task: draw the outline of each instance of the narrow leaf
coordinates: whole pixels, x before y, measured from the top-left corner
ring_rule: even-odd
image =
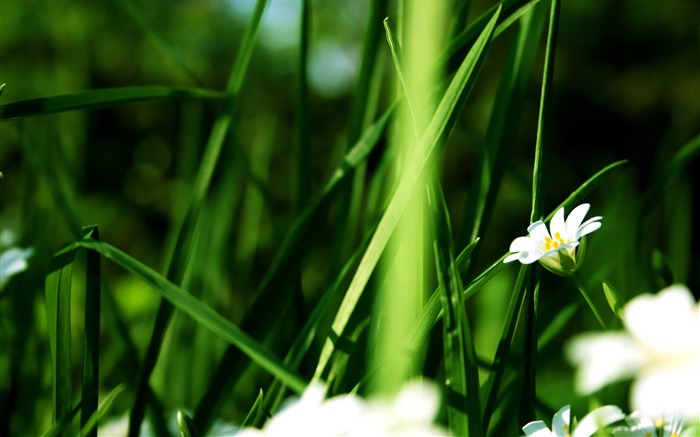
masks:
[[[192,88],[176,88],[161,86],[152,86],[150,87],[131,87],[100,89],[76,93],[25,100],[4,104],[0,104],[0,121],[33,116],[76,110],[97,109],[148,101],[194,99],[224,99],[224,94],[220,91]]]
[[[413,185],[423,171],[427,163],[434,158],[438,143],[442,136],[449,131],[457,116],[455,109],[468,95],[476,79],[478,71],[490,42],[493,29],[500,10],[497,11],[465,59],[449,86],[434,116],[421,139],[422,146],[420,148],[428,151],[422,162],[410,162],[405,174],[412,176],[403,178],[379,224],[354,276],[332,326],[332,332],[338,335],[342,333],[392,233],[413,191]],[[324,345],[314,378],[319,378],[323,372],[335,346],[330,336]]]
[[[101,305],[100,301],[101,291],[101,278],[100,257],[98,253],[90,251],[86,255],[86,275],[84,329],[84,341],[82,391],[81,427],[85,428],[89,419],[96,411],[98,407],[99,375],[100,327],[100,318]],[[83,239],[100,240],[97,225],[83,227]],[[88,437],[97,437],[97,428],[87,434]]]
[[[618,291],[607,281],[603,280],[602,284],[604,293],[608,303],[611,309],[616,316],[621,319],[622,317],[622,308],[624,307],[625,303],[624,299],[620,295]]]

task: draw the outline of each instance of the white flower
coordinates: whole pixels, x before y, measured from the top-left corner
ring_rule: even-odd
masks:
[[[562,408],[554,415],[552,423],[552,429],[550,430],[543,421],[532,421],[521,428],[527,436],[542,437],[589,437],[600,429],[613,423],[622,420],[625,416],[619,408],[611,405],[600,407],[592,411],[588,414],[573,428],[570,416],[570,405],[567,405]]]
[[[656,295],[642,295],[633,299],[624,307],[622,316],[626,331],[594,334],[590,333],[575,337],[566,347],[567,358],[578,367],[576,383],[577,391],[583,394],[593,393],[609,383],[625,378],[636,377],[631,389],[630,404],[642,414],[658,419],[670,414],[677,414],[684,419],[695,421],[700,417],[700,374],[700,306],[694,300],[689,290],[684,285],[674,285],[661,291]]]
[[[547,269],[559,275],[566,276],[573,274],[579,267],[582,261],[584,253],[583,245],[577,249],[582,237],[602,227],[600,221],[602,217],[598,216],[582,222],[590,207],[590,204],[582,204],[573,209],[565,221],[564,216],[565,212],[563,207],[556,211],[551,221],[549,231],[543,221],[537,221],[528,227],[529,236],[515,238],[511,244],[509,250],[514,253],[504,259],[505,263],[517,260],[524,264],[530,264],[538,261]]]
[[[691,437],[696,436],[696,429],[692,427],[686,428],[678,416],[674,416],[664,419],[659,419],[655,422],[650,418],[641,414],[637,410],[625,418],[628,425],[616,428],[612,430],[612,434],[616,437]]]
[[[446,431],[433,424],[439,405],[439,396],[436,386],[420,382],[410,382],[392,399],[371,399],[367,401],[358,396],[346,394],[324,400],[326,388],[320,384],[310,384],[298,400],[290,403],[268,421],[262,429],[244,428],[237,435],[238,437],[269,436],[373,436],[403,435],[410,436],[447,435]]]

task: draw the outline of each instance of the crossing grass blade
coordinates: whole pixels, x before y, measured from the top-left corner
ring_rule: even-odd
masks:
[[[366,238],[344,266],[331,285],[325,292],[312,311],[303,327],[296,337],[293,343],[285,357],[284,362],[290,369],[297,370],[306,354],[311,346],[313,340],[322,327],[323,317],[327,315],[332,307],[332,303],[336,301],[342,285],[344,284],[353,268],[356,268],[358,260],[369,242],[369,238]],[[274,397],[267,407],[267,411],[274,411],[281,401],[284,391],[279,386],[279,381],[276,380],[266,392]]]
[[[440,319],[442,315],[437,292],[430,297],[419,318],[416,328],[409,337],[410,348],[415,351],[427,338],[430,331]],[[613,170],[625,164],[627,160],[622,160],[611,164],[602,169],[582,184],[555,209],[550,212],[545,220],[549,220],[559,208],[564,207],[568,208],[578,203],[589,194],[609,176]],[[462,295],[463,300],[468,299],[489,281],[508,266],[502,262],[508,254],[507,252],[497,260],[468,284]],[[468,258],[463,256],[464,253],[473,250],[477,240],[469,245],[457,259],[457,264],[461,266],[460,261]]]
[[[53,423],[70,414],[72,407],[72,377],[71,354],[71,313],[70,309],[72,280],[71,279],[76,252],[72,246],[65,246],[56,253],[51,260],[45,286],[49,341],[51,350],[53,377]],[[72,435],[70,423],[67,423],[57,435]]]
[[[443,291],[440,295],[443,312],[443,331],[445,383],[448,394],[448,421],[450,430],[456,435],[484,435],[480,419],[481,415],[478,366],[470,324],[463,303],[462,296],[463,286],[455,258],[448,210],[442,190],[436,177],[430,183],[433,203],[433,215],[435,222],[435,238],[434,247],[437,275],[440,287]]]
[[[544,8],[537,4],[521,17],[515,41],[511,46],[506,64],[500,80],[487,130],[482,156],[467,199],[471,199],[465,205],[462,223],[457,244],[463,245],[474,240],[478,235],[483,235],[491,217],[504,174],[508,166],[509,160],[518,129],[521,114],[526,102],[525,96],[537,54],[546,16]]]
[[[91,416],[97,411],[98,405],[99,379],[99,366],[101,311],[101,271],[99,254],[92,252],[88,252],[86,258],[86,283],[84,317],[84,341],[83,358],[81,427],[85,429]],[[97,225],[83,227],[83,239],[90,239],[99,240],[99,233]],[[97,431],[94,427],[92,431],[87,432],[87,437],[97,437]]]
[[[195,99],[223,99],[226,95],[220,91],[194,88],[176,88],[164,86],[146,86],[144,87],[127,87],[100,89],[68,94],[30,99],[0,105],[0,121],[77,110],[91,110],[149,101]]]
[[[106,414],[114,401],[125,389],[125,385],[120,384],[109,392],[105,397],[99,406],[90,416],[82,426],[80,433],[80,437],[87,437],[91,435],[97,435],[97,429],[99,422]]]
[[[257,297],[245,315],[241,327],[259,340],[264,339],[279,319],[281,313],[290,298],[285,291],[301,262],[310,249],[310,244],[329,209],[333,200],[337,197],[343,182],[353,175],[353,170],[364,161],[376,146],[386,127],[393,110],[389,110],[366,131],[363,136],[345,156],[316,200],[299,215],[280,244],[273,261],[258,289]],[[232,384],[242,373],[248,364],[243,358],[237,348],[229,347],[218,364],[207,390],[201,399],[195,411],[194,420],[200,430],[207,430],[212,422],[223,398],[230,393]]]
[[[501,383],[504,376],[515,336],[518,318],[524,304],[527,286],[529,282],[530,268],[526,265],[522,265],[519,272],[507,312],[504,325],[493,362],[494,369],[489,375],[487,382],[483,385],[482,392],[482,400],[484,401],[483,424],[483,429],[488,430],[492,416],[497,406],[498,395]]]
[[[175,245],[169,257],[166,278],[175,283],[181,283],[187,268],[193,233],[200,215],[223,144],[233,120],[233,115],[253,51],[260,22],[268,0],[258,0],[244,36],[230,75],[223,104],[220,108],[210,134],[190,196],[182,218],[175,226]],[[164,336],[173,312],[173,306],[165,299],[160,302],[149,344],[141,366],[135,404],[131,411],[129,422],[129,437],[137,437],[145,409],[146,393],[150,377],[157,361]]]
[[[90,249],[121,266],[151,286],[178,309],[192,318],[208,330],[240,348],[250,358],[294,390],[301,393],[306,385],[302,378],[287,369],[278,358],[274,356],[263,346],[254,340],[238,327],[182,288],[174,284],[161,275],[139,261],[113,246],[106,243],[93,240],[80,240],[66,247],[68,253],[77,248]]]
[[[473,86],[490,43],[493,30],[501,9],[498,9],[468,54],[444,95],[433,118],[421,138],[422,149],[427,151],[425,159],[421,162],[409,162],[405,174],[411,176],[402,179],[386,211],[382,217],[349,287],[332,326],[332,332],[339,336],[343,331],[394,229],[413,191],[413,185],[428,163],[435,158],[437,146],[445,133],[449,133],[461,109]],[[326,340],[314,377],[318,379],[324,372],[329,359],[335,347],[330,335]]]

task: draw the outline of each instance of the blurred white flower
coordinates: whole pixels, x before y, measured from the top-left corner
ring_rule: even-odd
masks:
[[[696,436],[696,429],[692,427],[686,428],[682,420],[677,416],[670,417],[665,419],[658,419],[656,422],[650,418],[635,411],[625,418],[628,425],[615,428],[612,431],[613,436],[618,437],[691,437]]]
[[[10,247],[0,252],[0,290],[3,289],[11,277],[27,269],[28,265],[27,260],[35,253],[32,247],[24,249],[17,247]],[[3,230],[0,236],[0,243],[3,248],[14,243],[14,235],[9,231]]]
[[[359,396],[347,394],[325,399],[325,386],[318,384],[311,384],[297,401],[290,403],[268,421],[262,429],[244,428],[237,435],[238,437],[263,436],[384,436],[395,435],[410,436],[447,435],[447,431],[434,425],[433,422],[438,411],[440,397],[435,385],[422,382],[410,382],[392,399],[376,399],[364,400]]]
[[[700,308],[688,288],[682,285],[674,285],[661,291],[656,295],[642,295],[633,299],[624,307],[622,316],[626,331],[603,333],[590,333],[577,336],[566,345],[565,353],[570,362],[578,367],[576,382],[577,391],[583,394],[593,393],[609,383],[626,378],[636,377],[631,389],[631,406],[643,414],[658,419],[670,414],[677,414],[685,420],[697,420],[700,416]]]
[[[600,429],[625,418],[624,414],[618,407],[609,405],[600,407],[592,411],[577,423],[576,426],[572,426],[570,414],[570,405],[566,405],[555,414],[552,421],[552,429],[549,429],[542,420],[530,422],[521,428],[527,436],[542,437],[589,437]]]
[[[582,222],[590,207],[590,204],[581,204],[572,210],[568,217],[564,220],[565,211],[563,207],[556,211],[551,221],[549,231],[543,221],[537,221],[528,227],[529,236],[519,237],[512,241],[509,251],[515,252],[504,259],[504,264],[517,260],[524,264],[530,264],[538,261],[546,268],[556,274],[563,276],[568,276],[574,273],[580,266],[584,255],[584,244],[579,247],[582,237],[600,228],[602,217],[598,216]]]

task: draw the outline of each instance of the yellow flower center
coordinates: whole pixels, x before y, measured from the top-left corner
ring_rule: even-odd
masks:
[[[564,243],[564,241],[559,232],[554,233],[554,239],[553,239],[549,237],[545,237],[544,242],[545,240],[545,244],[544,246],[547,251],[554,249],[558,249],[559,245]]]

